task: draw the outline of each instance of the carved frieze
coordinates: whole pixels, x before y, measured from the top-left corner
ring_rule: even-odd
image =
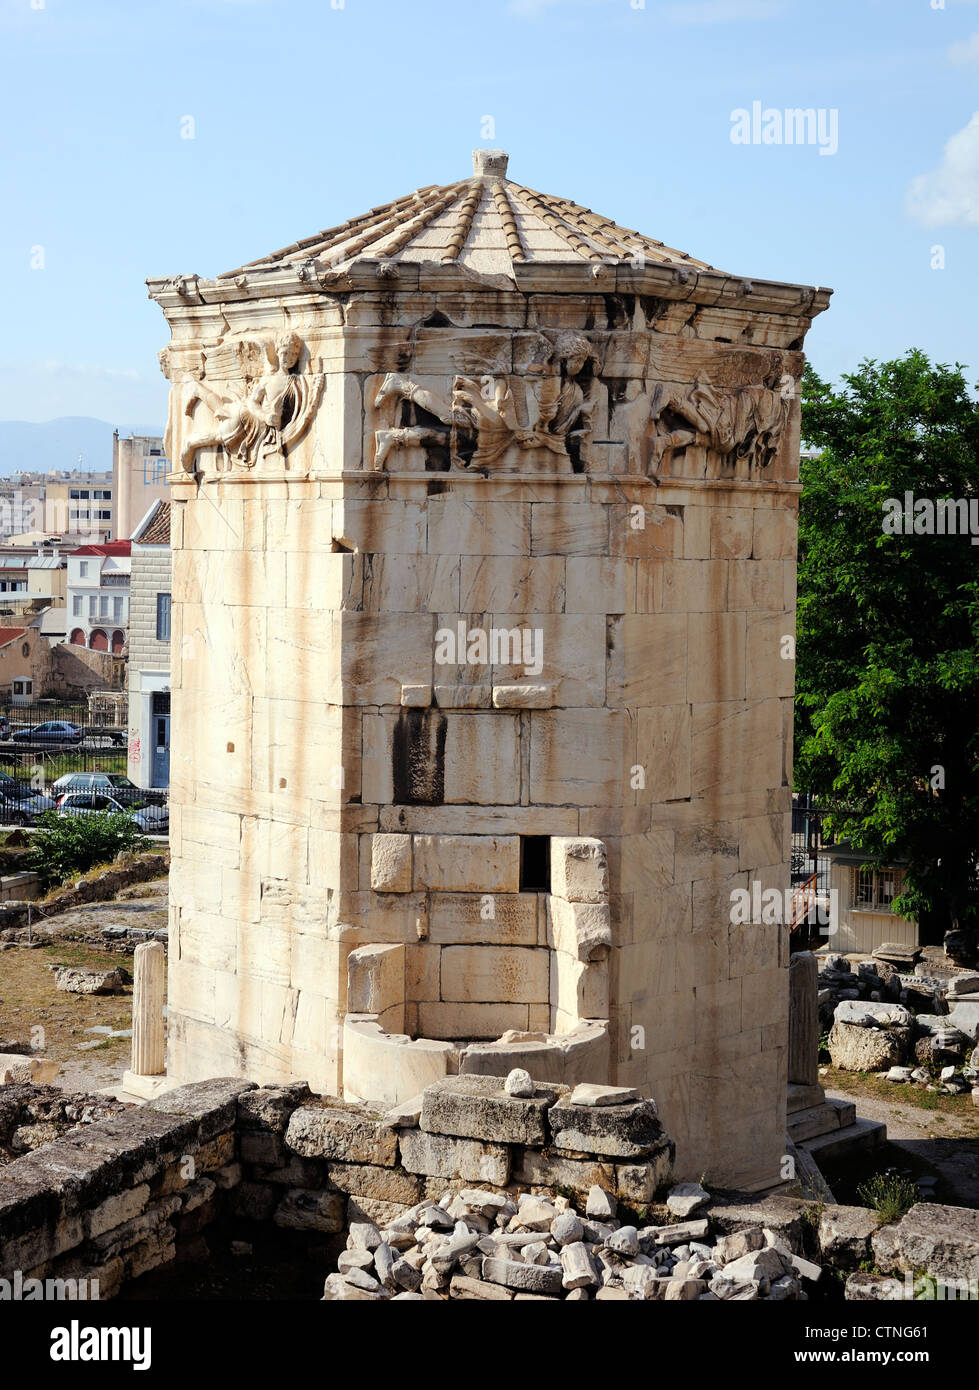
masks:
[[[723,476],[722,469],[734,470],[740,475],[757,476],[770,466],[775,457],[791,412],[793,382],[791,378],[725,389],[715,388],[706,377],[687,385],[657,383],[650,391],[648,424],[645,441],[649,473],[669,476],[675,453],[692,447],[706,451],[709,476]]]
[[[391,470],[395,451],[413,446],[423,448],[428,456],[450,468],[495,472],[584,472],[587,465],[593,413],[597,398],[592,347],[582,335],[568,332],[559,334],[554,342],[540,334],[537,350],[523,373],[494,373],[454,376],[448,389],[426,385],[405,374],[393,372],[383,377],[373,403],[380,423],[374,434],[374,469]]]
[[[222,343],[199,354],[199,364],[175,372],[166,442],[172,458],[174,442],[179,444],[178,470],[192,475],[199,470],[198,456],[203,449],[219,450],[218,472],[253,470],[276,473],[286,468],[289,451],[306,433],[318,406],[323,388],[323,376],[298,370],[305,345],[297,334],[286,331],[272,338],[251,338]],[[173,416],[175,408],[192,423],[175,430]],[[162,364],[169,375],[169,359]]]

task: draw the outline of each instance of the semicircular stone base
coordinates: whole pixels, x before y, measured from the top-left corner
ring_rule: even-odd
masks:
[[[582,1021],[571,1031],[560,1034],[508,1030],[495,1041],[451,1042],[387,1032],[375,1014],[347,1014],[343,1030],[343,1089],[345,1098],[362,1100],[378,1106],[392,1106],[420,1094],[429,1083],[456,1074],[501,1076],[518,1067],[528,1070],[537,1081],[574,1085],[580,1082],[604,1083],[608,1080],[610,1060],[609,1023],[605,1019]]]

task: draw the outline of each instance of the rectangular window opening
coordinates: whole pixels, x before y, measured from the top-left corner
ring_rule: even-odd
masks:
[[[521,892],[550,892],[550,836],[521,836],[520,847],[520,875],[519,886]]]

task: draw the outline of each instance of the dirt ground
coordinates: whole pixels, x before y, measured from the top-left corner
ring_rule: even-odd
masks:
[[[0,952],[0,1040],[39,1042],[38,1028],[43,1030],[43,1055],[59,1062],[63,1070],[54,1083],[68,1090],[96,1090],[119,1083],[129,1063],[132,996],[131,985],[115,995],[77,995],[57,990],[50,966],[57,964],[102,967],[120,966],[132,974],[134,942],[106,943],[109,950],[88,942],[85,937],[103,941],[102,928],[114,925],[153,930],[167,926],[167,880],[163,879],[129,888],[115,901],[92,904],[34,923],[33,936],[41,944],[30,948],[19,946]]]
[[[969,1092],[962,1096],[928,1092],[912,1086],[887,1082],[873,1076],[829,1070],[819,1076],[828,1096],[855,1101],[859,1118],[886,1123],[888,1132],[887,1148],[869,1157],[868,1169],[879,1169],[893,1164],[915,1174],[931,1174],[938,1180],[934,1200],[979,1208],[979,1109],[973,1104]],[[836,1187],[832,1187],[838,1200],[848,1200]]]

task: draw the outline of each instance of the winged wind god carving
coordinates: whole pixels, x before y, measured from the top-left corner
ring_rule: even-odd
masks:
[[[716,389],[706,378],[689,385],[658,383],[651,393],[647,443],[650,471],[668,470],[674,453],[690,446],[698,446],[722,457],[725,463],[736,468],[742,463],[750,476],[768,467],[774,459],[791,410],[792,392],[786,386],[793,379],[775,376],[759,384],[730,389]]]
[[[382,381],[373,404],[391,422],[375,431],[374,469],[384,469],[393,450],[413,446],[422,447],[435,466],[502,472],[525,470],[563,472],[583,472],[588,460],[592,412],[598,399],[592,347],[582,335],[566,331],[552,343],[542,335],[537,350],[525,374],[493,374],[454,377],[449,392],[425,386],[400,373],[388,373]],[[539,451],[533,463],[526,457],[532,451]],[[392,423],[400,408],[401,424]]]
[[[302,374],[297,370],[304,343],[296,333],[285,332],[272,339],[252,339],[223,344],[202,353],[200,368],[190,370],[183,408],[184,414],[191,417],[202,403],[212,417],[187,435],[180,452],[180,470],[191,474],[197,470],[197,452],[205,448],[222,448],[232,467],[250,469],[276,458],[285,463],[290,448],[306,433],[323,390],[323,374]]]

